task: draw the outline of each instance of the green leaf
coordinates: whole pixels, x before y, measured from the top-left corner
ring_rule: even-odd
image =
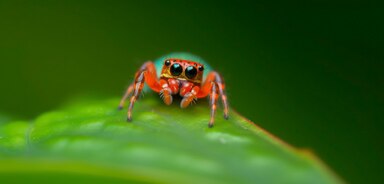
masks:
[[[86,100],[68,105],[60,110],[43,114],[31,123],[21,121],[2,124],[0,128],[0,183],[7,183],[11,181],[20,183],[49,181],[53,179],[58,183],[82,183],[86,182],[95,183],[104,183],[108,182],[121,183],[131,182],[138,183],[342,183],[342,181],[308,151],[300,151],[282,142],[232,110],[228,121],[222,117],[222,111],[218,110],[214,128],[208,128],[207,124],[209,117],[209,105],[201,99],[198,104],[185,109],[180,109],[177,103],[167,107],[156,96],[149,95],[137,102],[134,109],[132,123],[126,123],[126,112],[116,110],[119,99],[103,100]]]

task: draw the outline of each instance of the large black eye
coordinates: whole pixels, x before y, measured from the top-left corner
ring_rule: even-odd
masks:
[[[197,72],[196,68],[192,66],[188,66],[185,71],[185,75],[190,79],[194,78],[196,76]]]
[[[174,76],[179,76],[182,72],[182,66],[180,64],[176,63],[172,65],[170,69],[171,74]]]

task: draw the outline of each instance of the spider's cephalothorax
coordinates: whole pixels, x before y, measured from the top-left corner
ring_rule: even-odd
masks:
[[[196,56],[185,53],[174,53],[159,59],[154,63],[150,61],[144,63],[136,74],[134,82],[130,85],[120,103],[119,109],[122,108],[127,97],[131,95],[128,111],[127,120],[131,122],[132,116],[132,110],[134,104],[144,87],[144,82],[154,91],[160,94],[165,104],[169,105],[172,103],[173,99],[172,95],[179,95],[183,98],[180,104],[182,108],[188,107],[191,102],[199,98],[210,97],[211,116],[208,126],[212,127],[214,123],[214,117],[216,109],[217,99],[220,97],[222,101],[224,109],[224,117],[228,119],[228,108],[227,99],[225,94],[223,81],[220,75],[216,72],[205,68],[206,64],[203,60]]]
[[[181,81],[186,81],[192,83],[196,85],[200,85],[202,81],[204,69],[204,65],[201,64],[196,62],[185,60],[171,58],[164,61],[164,65],[161,72],[160,79],[175,79]]]

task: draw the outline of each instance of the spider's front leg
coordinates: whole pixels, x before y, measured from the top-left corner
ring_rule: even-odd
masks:
[[[211,127],[214,125],[214,118],[216,110],[216,106],[217,98],[220,97],[223,105],[224,111],[224,118],[228,120],[229,114],[229,109],[226,94],[225,94],[223,81],[220,75],[216,72],[210,72],[207,77],[200,91],[197,95],[197,98],[201,98],[205,97],[209,95],[210,97],[210,105],[211,111],[210,120],[208,126]]]
[[[127,120],[130,121],[132,120],[132,111],[134,104],[138,98],[142,91],[144,86],[144,82],[153,90],[159,93],[162,88],[161,89],[160,83],[156,75],[156,70],[155,66],[153,62],[145,62],[136,73],[134,81],[128,88],[121,101],[118,109],[122,109],[124,105],[125,100],[131,95],[130,102],[130,104],[128,108],[127,116]]]

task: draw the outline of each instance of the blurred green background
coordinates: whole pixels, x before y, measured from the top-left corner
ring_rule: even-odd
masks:
[[[69,99],[83,94],[110,96],[120,96],[131,81],[135,71],[145,60],[153,60],[162,55],[176,51],[191,52],[204,58],[225,77],[231,106],[246,117],[294,146],[311,149],[345,180],[352,183],[375,183],[383,180],[383,146],[384,78],[383,21],[383,3],[363,1],[317,1],[301,3],[291,1],[281,4],[265,1],[246,2],[148,1],[35,1],[1,0],[0,7],[0,113],[13,118],[32,119],[41,113],[58,107]]]

